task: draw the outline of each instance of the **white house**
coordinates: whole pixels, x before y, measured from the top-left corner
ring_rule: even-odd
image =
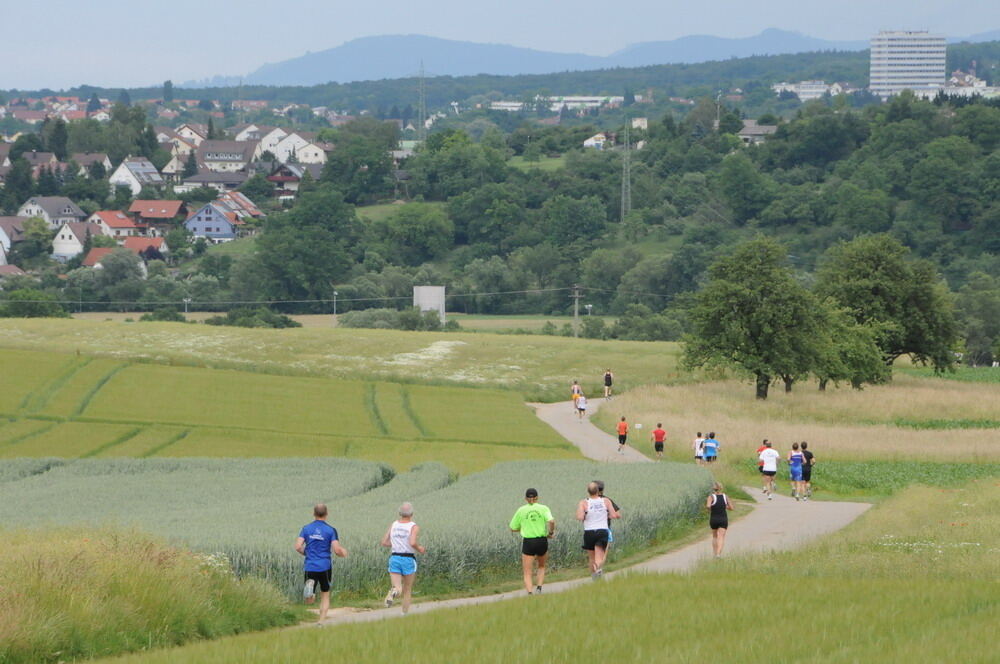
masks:
[[[80,222],[69,222],[63,224],[54,236],[52,243],[53,247],[51,257],[58,261],[63,262],[82,253],[87,237],[95,234],[95,227],[91,224]]]
[[[77,175],[86,176],[91,166],[95,163],[99,163],[104,169],[104,173],[110,173],[112,169],[112,163],[106,153],[75,153],[71,155],[70,160],[74,162],[80,166],[80,170]]]
[[[176,129],[176,134],[190,143],[197,147],[208,138],[208,129],[206,125],[197,123],[185,123]]]
[[[138,235],[139,229],[131,218],[122,211],[114,210],[102,210],[94,213],[87,219],[87,223],[96,226],[100,234],[101,234],[121,240],[123,238]]]
[[[291,133],[281,140],[272,151],[279,162],[286,163],[291,161],[294,154],[295,161],[301,163],[326,163],[326,151],[322,145],[316,141],[312,133]]]
[[[7,252],[3,245],[4,244],[0,244],[0,266],[7,265],[8,262],[7,257]]]
[[[261,136],[259,140],[258,150],[254,158],[258,160],[263,153],[269,151],[274,155],[278,144],[290,133],[279,127],[274,127],[268,132]]]
[[[17,217],[39,217],[48,223],[51,230],[55,230],[61,227],[63,223],[84,221],[86,214],[69,198],[61,196],[37,196],[28,199],[18,210]]]
[[[113,187],[120,186],[128,186],[133,196],[137,196],[144,186],[161,187],[165,182],[163,178],[152,163],[144,158],[126,158],[109,178],[109,182]]]
[[[207,140],[198,145],[197,158],[199,166],[210,171],[219,172],[234,172],[244,170],[253,159],[257,151],[257,143],[253,141],[239,141]]]
[[[583,147],[592,149],[603,150],[609,141],[609,136],[603,132],[594,135],[583,142]]]

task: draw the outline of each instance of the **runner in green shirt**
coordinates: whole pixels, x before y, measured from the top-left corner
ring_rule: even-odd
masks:
[[[537,583],[534,589],[534,594],[541,594],[544,580],[548,549],[548,541],[555,533],[555,521],[549,508],[538,503],[538,491],[530,487],[525,494],[526,504],[521,506],[515,513],[509,525],[511,531],[520,533],[522,537],[522,564],[524,583],[528,594],[532,595],[532,562],[537,560]]]

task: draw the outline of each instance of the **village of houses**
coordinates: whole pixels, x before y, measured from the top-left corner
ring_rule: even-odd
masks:
[[[182,224],[194,242],[199,238],[211,243],[224,243],[253,232],[247,220],[263,218],[264,212],[237,188],[258,173],[274,184],[274,197],[283,203],[294,198],[303,177],[318,179],[332,145],[317,140],[316,133],[260,124],[246,123],[229,128],[225,140],[209,139],[209,126],[198,123],[184,123],[174,127],[154,126],[159,146],[170,154],[170,161],[159,171],[147,158],[127,157],[114,167],[106,153],[71,154],[61,163],[53,153],[33,151],[20,155],[29,163],[36,180],[44,168],[57,173],[73,167],[81,178],[88,176],[95,161],[101,165],[112,187],[126,187],[133,197],[148,191],[165,192],[169,187],[176,195],[207,187],[217,192],[216,199],[191,210],[182,199],[137,199],[125,210],[99,210],[87,215],[75,202],[64,196],[34,196],[23,203],[13,216],[0,217],[0,275],[23,273],[7,259],[12,247],[24,238],[24,222],[32,218],[42,219],[54,234],[51,257],[61,263],[80,256],[90,244],[87,237],[101,235],[113,238],[117,245],[147,260],[168,258],[171,250],[166,241],[166,233]],[[59,110],[59,99],[73,101],[69,98],[52,98],[54,108],[36,111],[11,111],[30,123],[54,116],[73,122],[79,112],[101,122],[103,110],[88,114],[74,110]],[[83,258],[82,266],[100,268],[101,260],[115,248],[92,247]],[[10,142],[0,142],[0,185],[11,167]],[[192,159],[198,168],[188,176],[184,174]]]

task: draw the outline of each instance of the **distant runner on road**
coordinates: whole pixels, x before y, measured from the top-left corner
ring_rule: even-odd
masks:
[[[511,531],[520,533],[522,538],[522,567],[524,584],[528,594],[532,595],[532,563],[537,561],[537,582],[534,589],[534,594],[541,594],[544,581],[548,549],[548,540],[553,537],[555,530],[555,522],[550,509],[546,506],[538,503],[538,491],[530,487],[525,493],[526,504],[521,506],[515,513],[509,525]]]
[[[416,553],[424,554],[426,550],[418,541],[420,527],[412,520],[413,508],[411,503],[405,502],[398,509],[399,519],[393,522],[382,539],[381,546],[390,548],[391,552],[388,563],[388,572],[390,576],[391,587],[385,599],[386,608],[391,607],[397,597],[402,597],[402,611],[405,615],[410,608],[412,589],[417,570]]]
[[[793,496],[797,501],[806,499],[805,494],[805,488],[803,480],[803,466],[805,457],[799,448],[799,442],[792,443],[792,449],[789,453],[787,459],[789,466],[791,481],[793,489]]]
[[[760,453],[759,458],[763,463],[762,468],[762,472],[765,478],[765,484],[764,493],[768,496],[768,500],[772,500],[775,489],[774,484],[774,478],[776,474],[778,462],[781,456],[780,453],[773,449],[769,441],[764,441],[765,449]]]
[[[808,443],[803,441],[801,445],[802,452],[805,458],[802,471],[803,471],[802,478],[805,487],[806,497],[812,497],[811,480],[811,476],[812,468],[815,462],[815,457],[813,453],[807,449]]]
[[[604,396],[606,400],[610,400],[612,396],[613,374],[610,368],[605,371],[603,378],[604,382]]]
[[[767,483],[766,478],[763,474],[763,461],[760,457],[760,455],[767,447],[768,440],[764,439],[761,444],[757,449],[755,453],[757,457],[758,465],[758,470],[760,474],[762,482],[762,490],[765,494],[767,490]]]
[[[624,454],[623,450],[627,443],[628,433],[629,428],[625,416],[622,416],[617,426],[618,440],[619,445],[617,450],[619,454]]]
[[[581,393],[577,398],[575,403],[578,416],[579,420],[581,423],[586,415],[587,407],[587,398]]]
[[[340,545],[338,531],[326,522],[328,511],[326,504],[319,503],[314,506],[314,521],[302,528],[296,542],[295,550],[305,557],[304,566],[304,574],[305,582],[303,595],[306,603],[311,604],[315,601],[315,589],[319,585],[321,596],[318,622],[325,620],[329,609],[332,577],[332,564],[331,553],[339,557],[346,558],[349,552]]]
[[[718,451],[721,446],[718,440],[716,440],[714,432],[710,432],[707,437],[703,441],[702,446],[703,448],[704,462],[707,463],[715,462],[718,457]]]
[[[577,402],[578,398],[582,395],[582,389],[579,384],[577,380],[574,380],[571,386],[571,396],[573,407],[574,414],[576,412]]]
[[[710,511],[709,525],[712,530],[712,539],[713,553],[717,559],[721,556],[728,525],[728,517],[727,510],[733,509],[731,502],[724,492],[723,486],[716,481],[713,486],[713,492],[708,497],[706,504]]]
[[[704,438],[699,430],[696,435],[693,445],[694,451],[694,457],[697,464],[703,464],[704,452],[703,448]]]
[[[606,556],[609,535],[610,519],[621,517],[609,499],[599,495],[599,485],[595,482],[590,482],[587,487],[588,498],[581,500],[578,506],[576,516],[577,520],[582,521],[584,527],[582,548],[587,551],[589,567],[592,579],[597,580],[603,575],[603,566]]]
[[[664,444],[667,433],[666,431],[662,429],[662,423],[657,423],[657,428],[651,432],[651,441],[653,442],[654,450],[658,460],[663,458],[663,454]]]

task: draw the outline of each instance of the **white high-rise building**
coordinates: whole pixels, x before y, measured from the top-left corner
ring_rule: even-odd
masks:
[[[946,41],[944,36],[931,34],[926,31],[882,31],[871,39],[870,74],[870,92],[885,98],[907,89],[926,93],[945,85],[946,59]]]

